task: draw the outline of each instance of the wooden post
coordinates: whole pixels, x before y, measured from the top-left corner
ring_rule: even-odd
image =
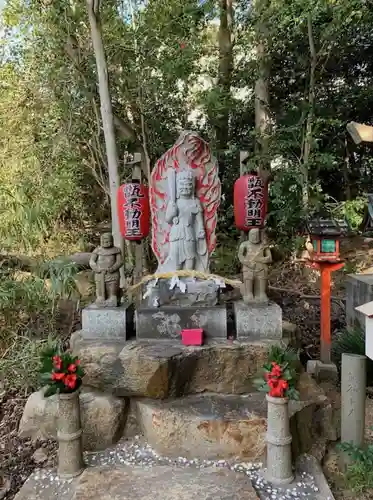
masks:
[[[133,251],[135,259],[135,263],[133,275],[133,280],[134,284],[138,283],[142,279],[143,269],[144,247],[143,241],[138,242],[133,242]],[[132,181],[138,181],[140,184],[142,179],[141,162],[141,153],[135,153],[134,158],[134,166],[132,172]]]

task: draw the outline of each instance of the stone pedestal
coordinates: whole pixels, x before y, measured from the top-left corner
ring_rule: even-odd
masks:
[[[261,304],[262,303],[254,303],[247,305],[242,301],[234,302],[234,312],[237,340],[254,339],[282,339],[282,310],[280,306],[273,302]]]
[[[112,341],[126,341],[133,330],[134,314],[134,309],[132,305],[124,304],[118,307],[97,307],[94,303],[82,310],[82,340],[89,340]]]
[[[199,307],[185,307],[165,306],[158,308],[146,308],[142,307],[136,310],[136,329],[137,339],[142,340],[168,340],[172,339],[181,342],[181,332],[183,329],[202,328],[204,331],[204,340],[208,342],[210,340],[223,340],[227,339],[227,312],[225,304],[224,306]]]
[[[365,316],[360,312],[355,310],[355,308],[373,300],[373,274],[352,274],[347,276],[346,285],[346,320],[348,328],[359,327],[363,330],[365,327]]]

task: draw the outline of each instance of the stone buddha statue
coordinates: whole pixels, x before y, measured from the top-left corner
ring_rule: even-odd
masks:
[[[217,212],[221,196],[221,186],[218,174],[218,163],[211,153],[210,147],[196,132],[184,131],[176,142],[157,162],[152,172],[149,187],[152,224],[152,247],[158,261],[157,274],[171,274],[148,283],[147,290],[144,296],[148,300],[148,305],[157,307],[168,304],[181,305],[207,304],[212,305],[217,304],[220,285],[213,281],[192,276],[177,276],[178,271],[195,271],[209,274],[209,258],[216,245],[216,234]]]
[[[204,226],[203,209],[200,200],[195,197],[195,179],[192,170],[184,170],[176,174],[176,190],[172,186],[169,190],[170,197],[167,205],[165,217],[166,222],[171,226],[169,234],[169,250],[168,255],[164,263],[160,265],[158,272],[168,272],[180,270],[188,270],[207,271],[207,250],[206,235]],[[169,175],[172,183],[174,177],[170,171]],[[176,191],[176,197],[172,195]]]

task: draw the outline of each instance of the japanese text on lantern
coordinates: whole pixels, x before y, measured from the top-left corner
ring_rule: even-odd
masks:
[[[140,220],[142,213],[142,206],[140,198],[144,198],[144,194],[141,193],[141,185],[136,183],[128,184],[122,186],[124,194],[125,203],[123,205],[124,218],[126,222],[125,237],[141,236]]]
[[[260,226],[262,222],[262,212],[264,204],[264,191],[265,187],[262,179],[258,176],[248,176],[247,183],[248,181],[248,187],[247,194],[245,197],[245,207],[246,225],[250,227],[256,226]]]

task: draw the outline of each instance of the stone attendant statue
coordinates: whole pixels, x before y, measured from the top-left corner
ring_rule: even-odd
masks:
[[[217,210],[220,203],[221,191],[217,161],[211,154],[208,144],[204,141],[195,132],[185,131],[181,135],[175,145],[160,158],[152,172],[150,186],[150,199],[152,218],[152,244],[153,250],[158,260],[158,273],[165,273],[182,270],[192,270],[208,272],[209,268],[209,258],[216,245],[215,231],[217,219]]]
[[[248,240],[241,243],[239,247],[238,256],[239,260],[242,264],[243,278],[242,296],[245,303],[249,304],[253,302],[258,302],[265,303],[269,301],[266,293],[268,280],[268,266],[272,261],[272,257],[270,249],[267,244],[261,241],[261,231],[257,227],[249,231]]]
[[[119,304],[120,280],[120,276],[119,269],[123,266],[123,261],[120,249],[114,246],[113,239],[111,233],[106,233],[101,236],[101,245],[93,251],[90,261],[90,268],[95,272],[96,295],[96,305],[103,307],[117,307]]]

